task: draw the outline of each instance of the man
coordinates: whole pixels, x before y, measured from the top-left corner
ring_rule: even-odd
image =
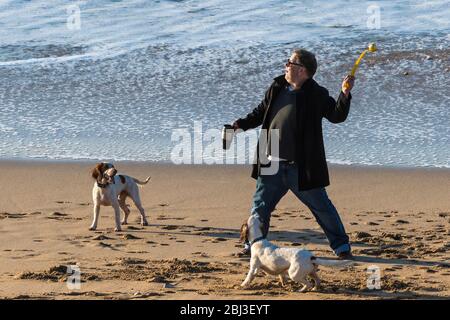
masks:
[[[258,214],[264,225],[264,237],[266,237],[269,229],[271,213],[277,204],[290,189],[311,211],[327,237],[331,247],[337,256],[342,259],[351,259],[352,255],[348,237],[338,213],[327,195],[325,187],[329,185],[329,175],[325,155],[322,131],[322,117],[333,123],[339,123],[345,121],[349,112],[351,97],[350,91],[354,83],[354,77],[347,75],[342,84],[342,90],[337,101],[330,97],[327,90],[317,84],[313,78],[317,68],[317,62],[314,54],[303,49],[295,49],[285,65],[285,74],[276,78],[267,91],[263,100],[255,109],[244,118],[239,119],[233,123],[233,129],[247,130],[262,125],[262,129],[271,130],[278,130],[279,140],[278,154],[271,154],[270,147],[266,148],[269,161],[279,161],[276,173],[264,174],[264,169],[272,164],[265,165],[257,151],[257,160],[253,167],[252,177],[257,179],[256,189],[253,199],[252,214]],[[244,255],[250,254],[250,244],[246,244],[245,249],[239,254]]]

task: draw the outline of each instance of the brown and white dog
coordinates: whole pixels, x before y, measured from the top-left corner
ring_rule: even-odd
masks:
[[[291,248],[281,248],[273,244],[263,237],[262,228],[263,224],[257,214],[252,214],[245,223],[241,226],[241,241],[248,241],[251,245],[250,269],[246,278],[240,286],[247,287],[257,274],[258,270],[262,270],[268,274],[273,275],[278,275],[283,286],[288,278],[296,282],[304,285],[299,292],[305,292],[311,289],[316,291],[320,285],[320,280],[317,274],[318,269],[318,265],[325,266],[345,266],[352,262],[346,261],[325,260],[317,258],[309,251],[305,249]],[[309,276],[315,284],[308,280]]]
[[[115,213],[115,231],[121,231],[121,224],[126,225],[130,211],[125,202],[126,198],[129,197],[133,200],[141,215],[141,225],[146,226],[148,225],[144,210],[142,206],[139,194],[138,184],[142,185],[147,184],[150,179],[150,176],[143,182],[130,176],[122,175],[117,175],[117,171],[111,163],[106,163],[102,162],[97,164],[92,171],[92,177],[96,180],[92,191],[94,207],[94,214],[93,221],[89,229],[90,230],[96,230],[98,222],[101,205],[106,206],[113,206]],[[124,211],[125,215],[121,223],[120,221],[120,208]]]

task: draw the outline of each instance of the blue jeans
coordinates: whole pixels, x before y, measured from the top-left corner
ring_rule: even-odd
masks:
[[[277,204],[286,193],[290,190],[295,194],[298,199],[302,202],[310,209],[316,220],[323,230],[328,240],[331,247],[337,256],[342,252],[350,251],[349,238],[346,233],[342,222],[336,209],[328,197],[325,188],[320,188],[304,191],[299,191],[298,186],[298,168],[296,164],[291,164],[287,162],[280,162],[278,172],[273,175],[260,175],[257,180],[256,189],[253,200],[252,214],[258,214],[264,223],[263,235],[266,237],[269,229],[271,214]]]

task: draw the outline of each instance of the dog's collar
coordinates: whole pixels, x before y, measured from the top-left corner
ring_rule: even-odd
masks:
[[[257,242],[265,239],[265,237],[259,237],[250,242],[250,245],[252,245]]]
[[[101,188],[105,188],[111,183],[100,184],[102,183],[97,182],[97,186]]]
[[[109,178],[111,178],[111,181],[103,184],[98,182],[97,180],[97,186],[101,188],[105,188],[110,184],[115,184],[115,180],[114,179],[115,175]],[[103,175],[106,176],[106,175],[107,174]]]

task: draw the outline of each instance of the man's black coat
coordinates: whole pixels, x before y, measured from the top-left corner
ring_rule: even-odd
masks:
[[[296,104],[302,107],[297,109],[297,128],[299,128],[297,135],[296,156],[295,162],[297,163],[299,170],[298,183],[300,191],[329,186],[330,182],[324,147],[322,128],[322,119],[324,117],[333,123],[339,123],[345,121],[348,115],[350,107],[351,94],[347,97],[341,92],[337,101],[331,97],[326,89],[318,85],[316,81],[312,79],[308,79],[302,86],[304,94],[298,96]],[[266,92],[264,98],[258,106],[244,118],[239,119],[236,121],[239,128],[245,131],[262,125],[262,129],[268,129],[270,124],[267,118],[268,112],[275,98],[282,88],[288,84],[283,75],[276,78]],[[270,166],[270,163],[266,165],[262,164],[259,158],[259,153],[257,150],[257,162],[253,166],[252,177],[256,179],[261,173],[261,167]]]

